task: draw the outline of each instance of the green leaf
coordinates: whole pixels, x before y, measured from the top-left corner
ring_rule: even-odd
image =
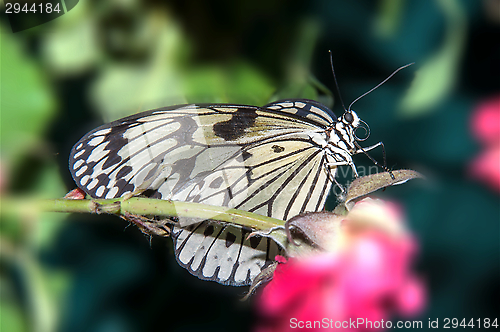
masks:
[[[241,61],[225,66],[214,66],[196,67],[187,74],[185,78],[184,90],[187,99],[191,102],[234,103],[261,106],[267,103],[274,90],[274,86],[271,84],[269,79],[257,69],[246,62]]]
[[[91,86],[91,98],[106,122],[142,111],[186,102],[185,96],[182,90],[182,76],[180,67],[181,61],[179,54],[185,47],[185,42],[178,26],[171,20],[161,15],[156,15],[151,18],[156,25],[152,41],[155,46],[150,55],[148,60],[140,64],[122,63],[112,63],[104,67],[95,83]]]
[[[230,102],[234,103],[238,103],[251,105],[262,106],[268,102],[275,88],[270,79],[256,68],[245,62],[239,62],[229,67],[226,84],[227,94]]]
[[[466,27],[465,16],[459,4],[456,0],[438,0],[447,21],[447,28],[445,40],[441,48],[424,63],[418,70],[415,78],[410,89],[402,100],[400,108],[400,113],[405,116],[412,116],[423,115],[430,111],[440,102],[447,97],[454,87],[457,79],[459,63],[463,52],[466,33]]]
[[[82,1],[69,12],[50,23],[52,24],[51,33],[43,34],[41,48],[43,58],[49,69],[57,76],[76,75],[88,70],[97,63],[102,56],[97,37],[99,26],[95,16],[91,12],[88,2]]]
[[[405,0],[379,0],[379,12],[374,23],[374,30],[375,34],[382,38],[390,38],[395,35],[400,25],[400,23],[404,13]]]
[[[271,97],[272,101],[276,100],[290,98],[302,98],[318,100],[318,92],[325,93],[330,96],[332,95],[310,72],[311,63],[314,50],[320,31],[320,25],[314,20],[310,19],[306,19],[300,22],[300,27],[296,30],[299,32],[296,38],[296,43],[292,47],[291,53],[286,61],[287,66],[286,70],[287,76],[284,85]],[[330,100],[325,101],[330,103]]]
[[[186,96],[186,98],[189,102],[202,103],[208,102],[217,103],[225,103],[230,102],[226,92],[225,85],[226,78],[222,70],[214,66],[206,66],[204,67],[196,67],[184,76],[182,90],[182,94]]]
[[[2,36],[0,78],[1,76],[0,90],[1,96],[1,129],[0,136],[2,159],[13,169],[21,156],[31,149],[35,150],[35,146],[40,146],[44,130],[56,111],[56,103],[48,80],[41,70],[38,64],[25,54],[24,46],[19,39],[14,39],[11,33],[6,32],[0,30]]]
[[[0,326],[0,330],[4,331],[15,332],[20,332],[27,331],[26,320],[19,306],[14,303],[2,299],[0,302],[0,309],[1,317]]]
[[[179,86],[179,75],[169,68],[163,67],[133,66],[120,64],[110,65],[110,66],[103,70],[102,75],[92,87],[91,90],[92,99],[97,106],[105,122],[112,121],[125,116],[147,110],[186,102],[183,92]]]

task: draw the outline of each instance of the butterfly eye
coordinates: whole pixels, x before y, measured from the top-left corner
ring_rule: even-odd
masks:
[[[354,118],[352,114],[350,113],[345,113],[344,115],[344,119],[347,123],[351,124],[354,120]]]

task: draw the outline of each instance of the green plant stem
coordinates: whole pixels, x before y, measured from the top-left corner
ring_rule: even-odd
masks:
[[[144,216],[174,217],[197,218],[201,220],[211,219],[212,220],[231,223],[249,227],[259,230],[266,230],[278,226],[284,225],[284,221],[240,210],[203,204],[133,197],[128,199],[97,199],[93,200],[87,199],[80,200],[64,199],[54,199],[30,200],[7,198],[2,199],[3,210],[17,211],[38,210],[44,212],[85,213],[103,213],[121,215],[130,214]]]

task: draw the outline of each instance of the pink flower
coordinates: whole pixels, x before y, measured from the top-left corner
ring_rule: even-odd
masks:
[[[342,330],[380,330],[382,321],[386,324],[391,314],[414,315],[423,309],[424,299],[424,289],[422,283],[410,270],[411,262],[416,250],[415,242],[404,227],[399,209],[393,204],[368,198],[358,202],[341,223],[341,231],[335,238],[336,244],[329,250],[311,256],[290,258],[286,263],[278,265],[273,278],[265,288],[257,301],[258,310],[264,321],[259,327],[258,331],[283,331],[296,330],[301,327],[309,330],[330,328],[342,328]]]
[[[476,139],[481,142],[484,147],[483,151],[474,159],[470,165],[470,175],[475,178],[483,181],[496,191],[500,191],[500,96],[497,96],[480,104],[474,111],[471,122],[471,130]]]

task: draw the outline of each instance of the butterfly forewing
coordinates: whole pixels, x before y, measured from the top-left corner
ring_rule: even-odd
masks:
[[[325,148],[327,141],[325,129],[335,123],[335,116],[325,107],[313,101],[299,100],[272,103],[262,107],[235,105],[185,105],[140,113],[102,126],[85,135],[72,149],[70,159],[70,170],[78,186],[94,198],[113,198],[147,189],[156,198],[232,207],[284,220],[299,213],[322,209],[332,183],[325,166],[332,157]],[[241,285],[248,284],[266,266],[273,260],[279,249],[274,242],[258,237],[245,238],[249,231],[233,225],[223,225],[208,221],[192,223],[187,229],[176,225],[174,229],[175,253],[180,264],[202,279],[214,280],[224,284]]]

